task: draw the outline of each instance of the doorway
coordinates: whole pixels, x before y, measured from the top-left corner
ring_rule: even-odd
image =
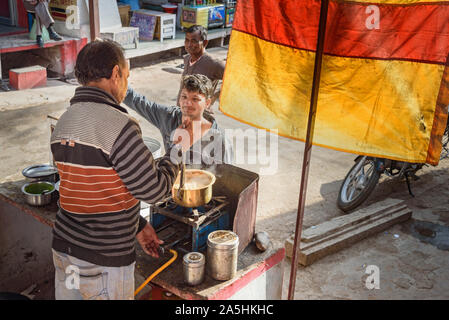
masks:
[[[0,36],[7,36],[27,32],[27,28],[21,25],[24,23],[19,23],[19,15],[20,9],[19,11],[18,5],[23,6],[22,1],[24,0],[0,0]],[[26,15],[26,11],[21,13]]]
[[[17,5],[16,0],[8,0],[6,1],[2,1],[0,4],[0,24],[10,26],[16,26],[17,22]]]

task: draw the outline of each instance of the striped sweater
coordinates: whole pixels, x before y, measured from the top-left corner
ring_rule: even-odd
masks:
[[[69,107],[60,118],[51,136],[51,148],[60,177],[60,206],[53,231],[53,249],[98,265],[117,267],[128,265],[135,261],[135,236],[146,225],[146,220],[140,217],[140,200],[150,203],[158,201],[169,193],[179,168],[166,156],[156,162],[142,139],[140,126],[127,114],[126,110],[117,104],[112,96],[100,89],[89,87],[78,87]]]

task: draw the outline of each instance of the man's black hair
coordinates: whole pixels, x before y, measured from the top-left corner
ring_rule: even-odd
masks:
[[[102,78],[110,79],[114,66],[117,65],[121,68],[126,65],[126,61],[123,49],[117,42],[109,40],[96,40],[87,44],[78,54],[75,67],[75,75],[81,85],[85,85],[92,81],[98,81]],[[121,69],[120,70],[120,76],[121,74]]]
[[[207,40],[207,29],[200,25],[195,25],[191,26],[185,30],[185,33],[194,33],[198,31],[200,32],[200,37],[201,41]]]
[[[194,74],[192,75],[187,75],[182,78],[182,84],[181,89],[185,89],[191,92],[198,92],[201,94],[205,95],[206,99],[207,99],[211,98],[212,94],[212,82],[207,76],[200,74]]]

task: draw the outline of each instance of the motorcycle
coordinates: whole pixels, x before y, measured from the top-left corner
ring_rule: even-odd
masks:
[[[353,210],[362,204],[374,190],[382,174],[384,174],[392,178],[401,179],[405,178],[410,195],[414,197],[411,188],[410,179],[417,180],[420,178],[415,173],[427,165],[420,163],[412,163],[392,160],[388,159],[365,156],[358,156],[355,160],[355,164],[346,175],[340,188],[337,201],[338,208],[347,213]],[[442,142],[443,146],[441,152],[440,159],[449,158],[449,119],[444,133]]]

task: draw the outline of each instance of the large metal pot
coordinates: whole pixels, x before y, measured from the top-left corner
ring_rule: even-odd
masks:
[[[176,204],[184,207],[193,208],[201,206],[208,203],[212,197],[212,186],[216,180],[215,175],[205,170],[193,169],[185,169],[185,185],[180,189],[180,175],[179,173],[172,188],[172,197]]]
[[[52,201],[52,196],[56,189],[52,182],[44,181],[38,181],[34,182],[26,183],[21,188],[23,194],[25,198],[26,203],[33,206],[43,206],[48,204]]]

